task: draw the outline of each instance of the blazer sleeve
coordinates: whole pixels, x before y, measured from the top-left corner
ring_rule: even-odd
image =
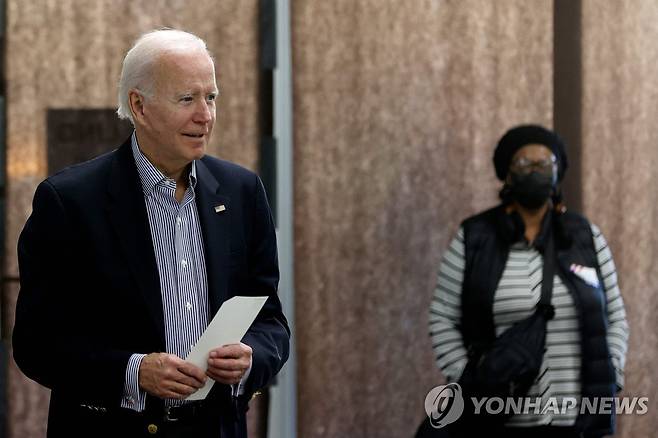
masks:
[[[93,285],[81,285],[80,272],[76,272],[77,258],[75,230],[62,198],[54,185],[47,179],[37,187],[33,202],[33,211],[20,236],[18,244],[18,255],[20,278],[20,288],[16,309],[16,316],[12,342],[14,359],[23,373],[30,378],[54,391],[62,390],[76,399],[95,402],[107,402],[118,405],[122,396],[126,366],[131,353],[98,346],[98,342],[85,329],[85,321],[93,317],[89,309],[84,307],[85,292],[93,291]]]
[[[262,182],[258,177],[254,175],[253,190],[253,203],[250,238],[248,244],[248,286],[250,294],[270,297],[243,339],[243,342],[252,348],[252,370],[246,383],[244,396],[248,400],[255,391],[267,385],[282,367],[289,355],[289,345],[290,331],[277,294],[279,275],[275,227]]]

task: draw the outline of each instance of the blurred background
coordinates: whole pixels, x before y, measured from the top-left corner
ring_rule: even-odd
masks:
[[[496,140],[512,125],[531,122],[555,128],[567,141],[571,167],[564,185],[569,208],[580,211],[602,229],[614,253],[631,329],[624,395],[650,397],[647,415],[620,415],[618,437],[655,436],[658,392],[658,264],[658,129],[658,2],[652,0],[356,0],[0,0],[1,73],[0,94],[0,207],[4,253],[1,289],[0,434],[12,438],[44,438],[49,392],[24,377],[12,362],[10,341],[18,282],[16,244],[38,182],[61,167],[117,147],[131,130],[115,118],[116,90],[123,55],[142,32],[165,26],[186,29],[205,39],[216,60],[221,95],[214,138],[209,152],[260,172],[276,213],[281,256],[281,296],[294,329],[294,355],[272,388],[253,401],[249,415],[252,438],[347,438],[412,437],[424,414],[423,402],[428,390],[444,381],[435,364],[427,328],[428,308],[441,255],[462,219],[496,203],[499,187],[491,161]]]

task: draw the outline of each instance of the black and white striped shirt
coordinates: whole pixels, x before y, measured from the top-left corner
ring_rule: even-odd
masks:
[[[136,136],[133,132],[132,141],[132,150],[142,185],[160,281],[165,327],[166,352],[185,358],[208,325],[209,312],[207,279],[202,232],[195,200],[196,174],[196,164],[193,160],[190,167],[188,187],[180,203],[175,199],[176,181],[167,177],[159,170],[143,155],[138,146]],[[139,411],[144,410],[146,393],[138,388],[138,369],[145,354],[133,354],[130,359],[127,367],[124,394],[121,406]],[[171,406],[183,404],[181,400],[165,399],[165,404]]]
[[[562,406],[562,398],[569,397],[577,400],[576,406],[558,414],[548,412],[543,414],[523,413],[512,416],[507,425],[512,426],[532,426],[550,424],[557,426],[569,426],[574,424],[580,405],[580,377],[581,355],[579,323],[573,298],[559,277],[555,274],[552,300],[555,310],[555,317],[547,323],[546,350],[539,377],[528,393],[533,400],[539,396],[543,407],[551,396]],[[460,229],[444,255],[439,271],[437,285],[430,307],[429,326],[436,362],[449,382],[459,380],[467,361],[467,355],[459,327],[461,316],[461,298],[464,269],[464,229]],[[542,272],[543,261],[541,253],[525,242],[512,245],[506,265],[494,296],[493,313],[496,335],[500,334],[514,323],[531,315],[541,295]],[[614,262],[606,241],[598,228],[593,224],[591,228],[605,290],[607,304],[608,330],[607,337],[618,386],[623,387],[623,376],[628,338],[628,327],[622,298],[619,290]]]

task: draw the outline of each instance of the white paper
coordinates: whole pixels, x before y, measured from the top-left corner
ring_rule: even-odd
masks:
[[[224,302],[202,335],[189,353],[185,360],[206,371],[208,367],[208,359],[210,351],[218,347],[230,344],[235,344],[240,342],[262,308],[268,297],[264,296],[255,297],[247,296],[235,296]],[[190,396],[185,400],[200,400],[205,399],[214,384],[214,380],[208,377],[204,386]]]

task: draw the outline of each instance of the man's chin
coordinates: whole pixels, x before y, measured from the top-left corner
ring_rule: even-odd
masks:
[[[187,145],[187,154],[189,159],[192,160],[200,159],[202,157],[206,154],[207,145],[205,143],[201,144]]]
[[[195,148],[194,154],[194,159],[199,159],[203,157],[206,153],[206,147],[204,144],[204,146],[199,148]]]

